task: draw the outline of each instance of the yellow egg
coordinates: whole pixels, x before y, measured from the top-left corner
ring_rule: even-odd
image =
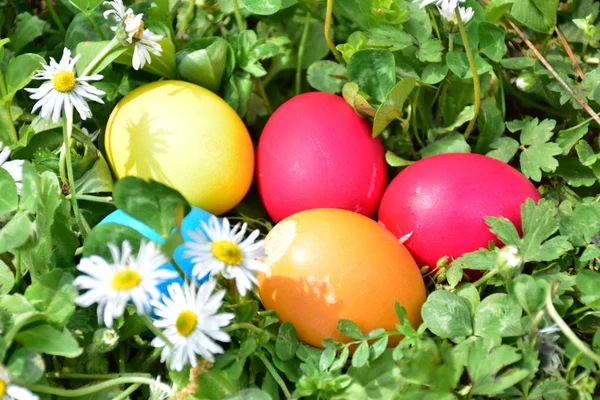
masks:
[[[136,89],[123,98],[113,110],[106,128],[105,145],[108,159],[117,177],[134,176],[146,179],[153,179],[176,189],[193,205],[214,214],[223,214],[237,205],[246,194],[251,184],[254,171],[254,149],[249,133],[239,116],[224,100],[208,90],[196,85],[181,81],[161,81],[148,84]]]

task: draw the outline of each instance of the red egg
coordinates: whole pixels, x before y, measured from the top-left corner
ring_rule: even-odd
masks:
[[[412,233],[408,240],[404,243],[420,266],[428,266],[434,269],[438,260],[445,256],[457,258],[466,253],[488,246],[489,241],[493,241],[498,245],[502,244],[491,232],[484,218],[490,216],[503,216],[510,220],[521,233],[521,206],[529,197],[537,201],[541,198],[533,184],[514,168],[500,161],[483,155],[460,153],[452,153],[428,157],[411,165],[398,174],[385,191],[379,210],[379,222],[399,238]]]
[[[370,124],[358,115],[341,97],[329,93],[313,92],[296,96],[279,107],[266,124],[259,141],[257,152],[257,177],[258,189],[263,203],[271,218],[276,222],[300,211],[317,208],[336,208],[350,210],[370,217],[374,216],[386,185],[387,177],[384,149],[380,140],[372,138]]]

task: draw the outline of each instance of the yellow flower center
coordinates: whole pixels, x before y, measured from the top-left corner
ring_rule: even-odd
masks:
[[[118,290],[129,290],[139,285],[142,279],[139,273],[131,269],[125,269],[116,273],[111,281],[111,285],[113,289]]]
[[[5,380],[0,379],[0,398],[3,398],[4,394],[5,395],[7,387],[7,382],[3,381]]]
[[[62,70],[56,73],[52,81],[55,89],[56,90],[63,93],[65,92],[69,92],[73,90],[76,84],[76,79],[75,75],[71,72]]]
[[[243,255],[240,247],[236,243],[226,240],[220,240],[212,243],[211,250],[214,257],[228,265],[240,265],[243,259]]]
[[[175,323],[175,326],[179,334],[185,337],[189,336],[193,332],[197,325],[198,319],[195,312],[187,310],[180,313]]]
[[[141,39],[143,34],[144,28],[144,22],[142,21],[141,20],[139,26],[137,30],[133,35],[134,38],[139,40],[140,39]]]

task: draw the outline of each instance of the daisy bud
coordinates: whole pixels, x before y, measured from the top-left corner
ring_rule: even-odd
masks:
[[[533,87],[535,83],[535,76],[532,74],[527,72],[522,74],[516,79],[515,83],[518,89],[524,92],[526,92],[530,91]]]
[[[510,245],[503,248],[498,252],[497,259],[497,266],[499,269],[501,274],[508,278],[512,278],[519,274],[522,270],[523,260],[521,256],[517,247],[513,245]]]

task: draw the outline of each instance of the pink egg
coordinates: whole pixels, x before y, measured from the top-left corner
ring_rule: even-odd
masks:
[[[524,176],[511,166],[490,157],[474,154],[453,153],[433,156],[418,161],[405,169],[396,176],[385,191],[379,210],[379,222],[399,238],[412,233],[404,244],[412,254],[419,266],[428,266],[434,269],[439,259],[445,256],[457,258],[466,253],[488,246],[489,241],[494,241],[498,245],[502,245],[485,222],[484,218],[490,216],[502,216],[508,218],[521,233],[521,205],[529,198],[539,201],[540,196],[534,185]]]
[[[257,152],[257,177],[258,189],[263,203],[271,218],[276,222],[300,211],[317,208],[337,208],[349,210],[371,217],[375,214],[386,184],[387,176],[384,149],[380,140],[371,138],[371,125],[358,115],[341,97],[329,93],[313,92],[296,96],[279,107],[266,124],[259,141]]]

